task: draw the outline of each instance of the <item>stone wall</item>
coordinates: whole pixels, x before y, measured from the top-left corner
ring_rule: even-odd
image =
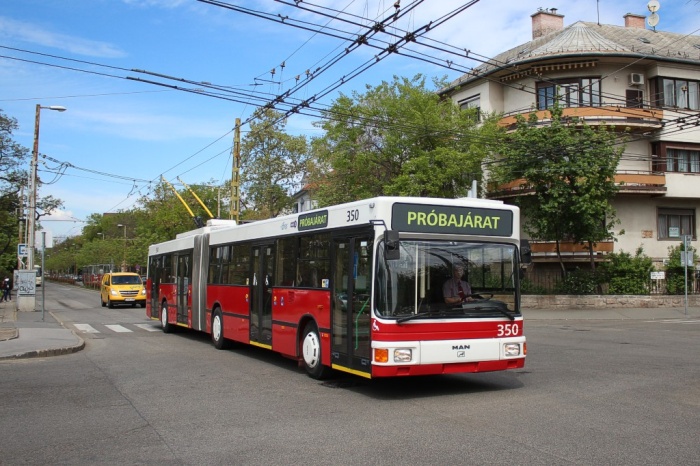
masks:
[[[605,295],[522,295],[522,309],[591,309],[614,308],[685,308],[685,295],[679,295]],[[700,306],[700,295],[688,295],[688,307],[695,307]]]

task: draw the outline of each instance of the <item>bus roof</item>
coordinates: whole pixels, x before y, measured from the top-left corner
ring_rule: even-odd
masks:
[[[326,228],[358,227],[375,222],[389,221],[392,217],[392,208],[397,204],[432,206],[450,208],[471,209],[485,211],[497,210],[511,213],[512,222],[510,233],[498,234],[502,236],[519,235],[520,226],[517,206],[505,204],[501,201],[473,198],[446,199],[440,198],[395,197],[377,197],[369,199],[316,209],[238,225],[233,220],[210,220],[205,227],[179,234],[175,239],[149,247],[149,255],[194,248],[195,236],[209,233],[209,244],[213,245],[226,243],[235,240],[252,240],[260,238],[282,236],[300,231],[322,230]],[[392,229],[391,225],[385,224],[387,229]]]

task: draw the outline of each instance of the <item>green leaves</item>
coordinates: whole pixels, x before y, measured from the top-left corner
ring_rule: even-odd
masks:
[[[534,190],[535,196],[521,198],[525,229],[534,239],[554,241],[568,240],[584,244],[592,244],[612,238],[611,230],[617,222],[614,211],[610,204],[618,189],[614,179],[618,163],[624,148],[619,142],[618,135],[604,125],[593,128],[575,118],[563,118],[563,108],[556,105],[551,110],[551,119],[540,125],[534,112],[527,118],[517,117],[517,130],[506,138],[493,161],[492,178],[496,183],[508,183],[522,178]]]
[[[336,100],[327,114],[328,119],[318,125],[326,131],[325,135],[313,143],[315,159],[319,161],[313,168],[311,175],[315,188],[314,194],[321,206],[382,195],[427,196],[452,198],[466,195],[473,179],[481,179],[481,163],[489,147],[478,143],[482,134],[497,131],[494,121],[489,119],[478,129],[472,112],[462,111],[450,99],[442,100],[435,90],[427,88],[424,77],[417,75],[413,79],[394,77],[393,82],[383,82],[375,87],[368,87],[364,94],[355,93],[350,97],[342,95]]]

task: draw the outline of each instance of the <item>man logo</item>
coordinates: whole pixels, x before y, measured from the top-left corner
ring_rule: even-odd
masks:
[[[453,345],[452,348],[452,350],[468,350],[470,349],[470,345]]]

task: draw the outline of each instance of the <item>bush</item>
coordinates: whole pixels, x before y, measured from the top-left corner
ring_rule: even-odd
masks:
[[[685,294],[685,267],[681,263],[681,253],[684,249],[684,246],[682,242],[679,246],[668,248],[669,254],[669,262],[665,269],[666,273],[666,285],[668,294]],[[690,289],[694,272],[694,268],[688,267],[688,289]],[[694,254],[695,249],[691,247],[688,250]]]
[[[653,260],[643,253],[643,248],[639,247],[636,251],[634,256],[623,251],[616,253],[612,253],[607,256],[608,261],[600,266],[601,273],[605,275],[606,281],[609,283],[608,294],[633,295],[649,294],[650,288],[650,274],[653,269]]]
[[[566,277],[556,285],[555,292],[559,294],[571,294],[575,295],[592,294],[598,294],[599,286],[603,281],[603,277],[600,273],[588,270],[577,269],[577,270],[568,273]]]

